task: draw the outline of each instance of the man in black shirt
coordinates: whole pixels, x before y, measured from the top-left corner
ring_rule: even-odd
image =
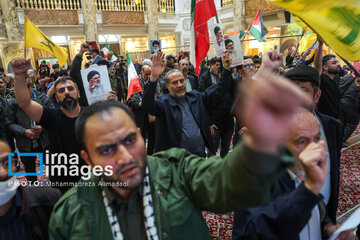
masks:
[[[321,67],[319,66],[322,53],[322,48],[323,44],[322,40],[318,38],[319,42],[319,46],[315,58],[315,67],[320,73],[320,82],[321,96],[317,105],[317,108],[319,112],[330,116],[336,119],[340,119],[341,113],[341,106],[340,108],[341,98],[339,84],[340,79],[339,74],[341,72],[341,68],[339,63],[335,55],[327,55],[322,58],[322,62]]]
[[[24,59],[20,59],[13,61],[12,66],[15,76],[15,95],[19,105],[28,116],[48,130],[50,141],[50,154],[59,153],[65,153],[68,157],[72,154],[80,154],[80,147],[75,139],[74,130],[74,123],[80,112],[81,108],[78,102],[79,96],[79,92],[76,85],[71,78],[60,78],[55,84],[55,92],[57,101],[61,104],[61,109],[56,109],[44,107],[32,100],[26,92],[26,87],[25,74],[30,65],[30,62]],[[52,175],[50,172],[49,177],[52,182],[63,183],[76,182],[81,176],[63,176],[60,174]],[[59,189],[63,192],[70,188],[71,186],[59,187]],[[85,164],[79,156],[78,166],[80,167]],[[62,162],[68,169],[70,167],[70,163],[65,164]]]
[[[50,78],[53,78],[54,81],[56,81],[58,77],[60,69],[60,68],[59,64],[54,64],[52,65],[53,71],[50,75]]]
[[[70,77],[64,77],[57,80],[54,84],[56,99],[61,105],[61,109],[46,108],[31,100],[27,93],[25,75],[30,66],[30,61],[23,59],[17,59],[12,62],[12,66],[15,76],[15,94],[19,107],[32,119],[48,130],[50,141],[50,147],[51,159],[48,160],[44,159],[45,164],[49,165],[52,172],[48,173],[53,186],[59,188],[63,193],[73,186],[73,183],[78,181],[81,176],[86,174],[80,169],[87,164],[80,158],[80,147],[75,137],[74,130],[75,121],[80,113],[81,108],[78,102],[80,95],[77,85]],[[111,91],[107,100],[117,100],[115,93]],[[74,166],[77,166],[77,173],[76,171]],[[54,157],[54,163],[51,161]],[[57,165],[54,171],[54,165]],[[64,155],[66,155],[66,162]]]

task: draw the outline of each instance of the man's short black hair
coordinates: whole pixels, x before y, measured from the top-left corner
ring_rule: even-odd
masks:
[[[61,69],[60,70],[58,76],[59,77],[64,77],[68,75],[68,70],[63,68]]]
[[[0,67],[0,72],[4,72],[4,68],[2,67]]]
[[[214,32],[216,36],[217,34],[220,30],[221,30],[219,26],[217,26],[214,28]]]
[[[88,82],[89,82],[92,77],[96,75],[99,75],[100,77],[100,73],[98,71],[94,70],[92,71],[90,71],[87,76]]]
[[[228,38],[229,39],[225,39],[224,43],[225,41],[225,46],[226,46],[230,43],[234,43],[233,40],[232,40]]]
[[[58,78],[54,84],[55,91],[55,95],[57,91],[57,89],[56,89],[58,84],[67,82],[68,81],[74,82],[73,83],[74,85],[77,90],[78,90],[78,86],[77,85],[73,80],[71,77],[61,77],[63,78]]]
[[[117,101],[101,101],[93,104],[84,109],[80,114],[76,120],[75,125],[75,135],[77,140],[80,145],[81,149],[82,149],[86,150],[85,143],[84,145],[85,127],[86,123],[88,119],[94,115],[105,112],[110,112],[112,108],[118,108],[122,109],[135,123],[135,117],[131,110],[124,104]]]
[[[53,64],[52,67],[53,69],[60,68],[59,64]]]
[[[336,56],[331,54],[327,54],[329,55],[325,55],[322,60],[322,66],[325,66],[331,58],[336,58]]]
[[[210,59],[210,66],[211,66],[217,63],[217,62],[220,63],[220,59],[216,57],[214,57]]]

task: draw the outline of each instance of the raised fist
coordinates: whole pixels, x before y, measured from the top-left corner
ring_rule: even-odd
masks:
[[[327,159],[328,153],[326,150],[326,145],[324,141],[320,141],[317,143],[311,143],[300,153],[299,158],[304,168],[306,174],[305,185],[308,188],[316,194],[319,194],[326,179],[328,171],[328,166]]]
[[[11,63],[11,65],[14,75],[25,75],[25,74],[30,67],[31,64],[30,59],[16,58],[18,59],[14,59]]]

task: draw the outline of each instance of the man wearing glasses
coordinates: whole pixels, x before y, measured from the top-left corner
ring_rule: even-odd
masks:
[[[257,71],[258,69],[254,63],[251,57],[248,56],[244,56],[244,61],[243,65],[240,65],[236,67],[237,72],[241,77],[239,78],[243,81],[249,79],[251,79]]]

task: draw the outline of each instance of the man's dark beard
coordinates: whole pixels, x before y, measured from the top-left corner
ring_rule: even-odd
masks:
[[[335,70],[329,70],[327,71],[331,74],[337,74],[341,72],[341,71],[340,67],[338,70],[338,68]]]
[[[68,96],[66,96],[61,103],[60,103],[63,108],[70,111],[74,109],[77,106],[78,100],[73,98],[74,97]],[[66,100],[70,99],[73,100],[69,102]]]

